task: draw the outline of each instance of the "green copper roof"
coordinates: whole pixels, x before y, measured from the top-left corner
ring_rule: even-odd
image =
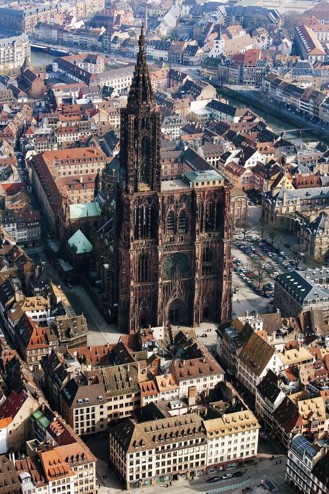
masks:
[[[92,245],[79,228],[74,234],[68,241],[69,246],[74,249],[76,254],[80,254],[89,253],[91,252],[93,248]]]
[[[101,211],[98,202],[93,201],[93,202],[88,203],[72,204],[69,206],[70,210],[70,219],[73,220],[80,219],[88,217],[97,217],[101,215]]]
[[[194,183],[202,181],[207,182],[213,181],[224,180],[222,176],[215,170],[207,170],[205,171],[200,172],[198,171],[194,171],[186,173],[184,175],[188,180],[189,182]]]
[[[33,417],[39,422],[40,422],[43,427],[46,428],[50,425],[50,421],[47,418],[42,412],[41,410],[38,410],[32,414]]]

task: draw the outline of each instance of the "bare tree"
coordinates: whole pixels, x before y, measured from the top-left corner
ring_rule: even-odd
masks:
[[[245,219],[240,219],[242,220],[237,220],[236,225],[237,228],[240,229],[243,236],[243,239],[245,239],[246,235],[251,232],[251,229],[249,221]]]
[[[262,284],[265,280],[267,275],[266,270],[264,266],[264,263],[259,259],[255,259],[251,261],[251,268],[255,276],[255,278],[254,278],[258,285],[258,288],[260,288]]]
[[[266,231],[266,235],[269,239],[269,242],[272,248],[275,248],[277,244],[280,237],[280,231],[274,226],[269,226]]]
[[[260,218],[256,227],[256,228],[260,235],[262,240],[264,239],[265,233],[267,229],[268,225],[265,219],[264,218]]]

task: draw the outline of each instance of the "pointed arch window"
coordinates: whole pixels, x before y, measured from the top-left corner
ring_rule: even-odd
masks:
[[[187,220],[187,216],[185,210],[182,210],[179,215],[178,222],[178,232],[181,233],[186,233],[187,231],[187,224],[188,224]]]
[[[142,138],[141,153],[141,163],[142,161],[141,170],[141,182],[147,184],[149,176],[148,171],[148,149],[146,136]]]
[[[134,236],[135,240],[149,238],[151,234],[151,210],[147,205],[143,205],[136,208],[133,215],[134,221]]]
[[[170,211],[167,216],[166,232],[169,234],[173,234],[175,231],[175,216],[173,211]]]
[[[213,203],[212,202],[208,202],[206,206],[206,210],[205,227],[206,232],[208,232],[214,230],[215,222],[215,208]]]
[[[143,254],[139,257],[138,262],[138,269],[137,278],[139,283],[145,283],[149,281],[149,260],[148,256]]]
[[[206,247],[203,253],[202,262],[202,275],[204,276],[208,276],[212,274],[212,271],[213,257],[211,249],[208,247]]]

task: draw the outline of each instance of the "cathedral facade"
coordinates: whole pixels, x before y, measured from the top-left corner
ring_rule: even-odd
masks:
[[[186,173],[178,180],[162,181],[160,152],[161,118],[155,102],[146,61],[145,39],[143,29],[139,41],[139,51],[132,85],[129,93],[127,107],[121,110],[121,133],[119,178],[116,190],[116,199],[112,202],[113,224],[113,265],[109,272],[110,280],[109,285],[111,293],[110,311],[116,314],[119,329],[126,331],[135,330],[142,326],[159,326],[167,323],[196,326],[205,320],[220,322],[226,321],[230,316],[231,306],[231,241],[230,190],[216,170],[211,171]]]

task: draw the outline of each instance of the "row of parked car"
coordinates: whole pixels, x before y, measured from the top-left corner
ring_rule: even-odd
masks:
[[[257,295],[262,296],[270,299],[273,295],[274,288],[274,284],[271,282],[264,283],[263,279],[259,285],[259,280],[257,274],[251,269],[245,266],[241,260],[236,257],[232,257],[233,265],[233,269],[239,276]]]
[[[229,473],[225,474],[222,476],[221,477],[217,476],[210,477],[207,481],[209,483],[215,483],[220,481],[227,480],[233,478],[237,478],[243,476],[243,472],[242,471],[238,471],[231,474]]]

